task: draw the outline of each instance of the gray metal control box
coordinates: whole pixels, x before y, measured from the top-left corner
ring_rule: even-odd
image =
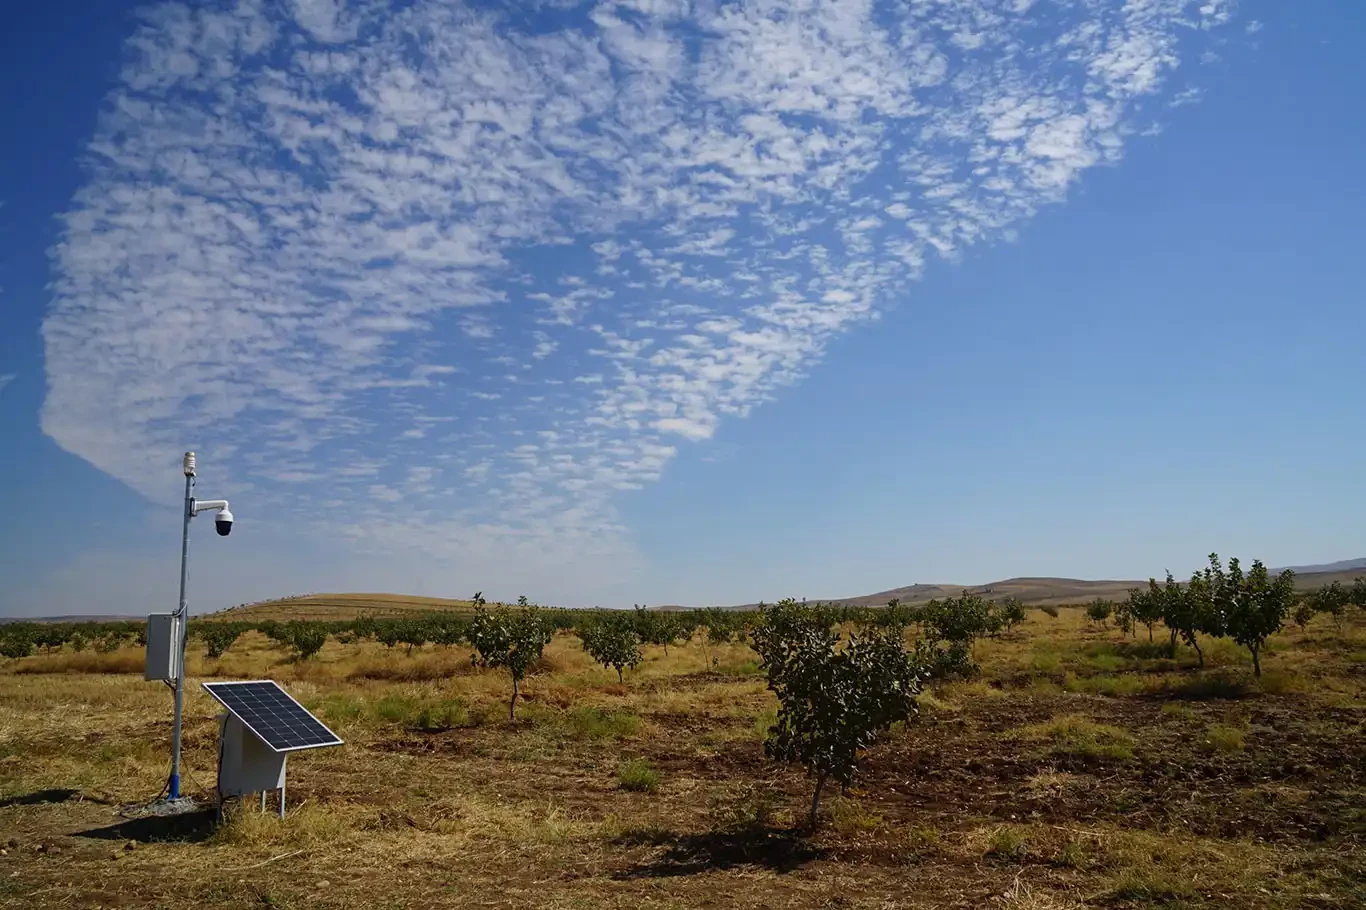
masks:
[[[144,676],[145,680],[176,680],[179,676],[179,659],[180,619],[174,614],[150,614],[147,619],[147,638]]]

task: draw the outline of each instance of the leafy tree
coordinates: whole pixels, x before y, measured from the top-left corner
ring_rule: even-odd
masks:
[[[1351,601],[1360,609],[1366,612],[1366,579],[1360,578],[1355,578],[1351,593]]]
[[[1315,612],[1328,614],[1332,616],[1336,630],[1340,633],[1342,629],[1342,623],[1345,616],[1347,607],[1352,602],[1352,592],[1342,586],[1340,582],[1334,581],[1329,585],[1321,587],[1310,595],[1307,600]]]
[[[1149,641],[1153,642],[1153,636],[1155,625],[1163,619],[1163,598],[1160,592],[1156,592],[1150,587],[1149,589],[1133,588],[1128,593],[1128,600],[1125,606],[1128,614],[1134,622],[1146,626],[1149,633]]]
[[[934,640],[963,644],[970,648],[975,639],[989,633],[993,627],[991,603],[978,595],[965,593],[957,598],[949,598],[942,601],[932,599],[924,608],[923,621],[927,636]]]
[[[1155,579],[1150,578],[1149,592],[1161,605],[1163,621],[1170,631],[1169,650],[1174,658],[1178,638],[1196,651],[1200,666],[1204,667],[1204,658],[1198,635],[1203,633],[1218,637],[1224,635],[1222,602],[1226,585],[1222,573],[1211,570],[1193,575],[1189,585],[1181,585],[1168,571],[1164,585],[1159,586]]]
[[[406,619],[398,622],[398,641],[406,646],[405,656],[410,656],[415,647],[419,649],[429,641],[429,629],[424,621],[416,619]]]
[[[317,654],[326,643],[327,635],[326,629],[321,623],[306,621],[293,621],[285,624],[288,644],[293,648],[296,659],[301,660],[309,659]]]
[[[204,641],[207,654],[210,658],[220,658],[231,645],[235,642],[242,632],[242,628],[233,623],[208,622],[200,624],[197,633],[199,638]]]
[[[1229,559],[1230,590],[1226,599],[1228,607],[1225,616],[1228,636],[1251,652],[1254,664],[1254,675],[1261,676],[1260,653],[1267,639],[1283,627],[1286,616],[1296,599],[1293,571],[1287,569],[1273,579],[1261,561],[1255,561],[1250,571],[1243,578],[1236,559]],[[1211,554],[1211,564],[1217,565],[1217,556]]]
[[[490,612],[481,606],[475,608],[474,616],[467,629],[466,636],[476,652],[471,658],[477,666],[508,669],[513,683],[510,705],[510,720],[515,721],[515,709],[520,690],[520,684],[531,666],[542,654],[552,635],[551,629],[534,610],[524,608],[514,614],[511,610],[501,609]]]
[[[682,634],[682,628],[676,616],[662,611],[649,611],[645,605],[634,605],[634,615],[635,629],[642,641],[651,644],[662,646],[667,658],[669,645],[674,643]]]
[[[1104,628],[1113,612],[1114,606],[1111,601],[1098,597],[1086,606],[1086,615],[1091,622]]]
[[[821,794],[829,778],[847,787],[855,778],[859,754],[894,723],[908,718],[915,710],[914,697],[921,685],[921,671],[903,645],[900,630],[870,629],[852,637],[840,648],[840,636],[828,622],[804,606],[785,602],[768,609],[752,633],[753,644],[767,673],[769,688],[776,693],[781,707],[765,743],[765,753],[775,760],[803,764],[816,779],[807,821],[815,827]]]
[[[393,648],[401,642],[404,632],[402,622],[395,620],[387,620],[377,624],[376,631],[376,639],[387,648]]]
[[[627,620],[615,617],[592,618],[584,624],[579,633],[585,649],[593,659],[605,667],[611,667],[617,671],[620,682],[624,681],[623,671],[627,668],[635,668],[641,660],[640,638]]]
[[[481,607],[486,606],[487,602],[483,596],[482,591],[476,591],[471,600],[472,605],[476,607]]]
[[[28,656],[32,651],[34,642],[32,629],[20,624],[13,624],[6,627],[0,627],[0,654],[7,658],[16,659]]]
[[[720,661],[716,650],[719,646],[729,642],[735,637],[737,624],[736,619],[729,612],[715,607],[711,607],[703,611],[702,622],[706,629],[707,641],[712,647],[712,664],[714,668]]]
[[[1316,611],[1310,598],[1304,598],[1299,601],[1294,610],[1291,617],[1296,624],[1303,631],[1316,614]]]
[[[1023,622],[1026,618],[1026,613],[1023,603],[1018,597],[1011,596],[1004,598],[999,607],[999,616],[1006,631],[1010,631],[1018,624]]]
[[[529,608],[531,605],[526,595],[520,595],[518,598],[518,606],[524,609]]]

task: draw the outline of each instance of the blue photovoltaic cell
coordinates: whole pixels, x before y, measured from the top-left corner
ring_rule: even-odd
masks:
[[[203,687],[272,749],[279,752],[342,744],[342,740],[293,699],[273,680],[238,682],[205,682]]]

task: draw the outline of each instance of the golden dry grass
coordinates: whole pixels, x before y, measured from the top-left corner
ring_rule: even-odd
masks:
[[[347,745],[290,758],[290,813],[283,822],[243,805],[207,838],[143,842],[129,852],[105,833],[122,823],[117,807],[153,797],[165,779],[171,701],[164,685],[141,681],[141,652],[35,655],[0,667],[0,907],[365,907],[378,901],[405,907],[1001,907],[1029,910],[1091,906],[1361,906],[1360,785],[1348,775],[1365,684],[1354,666],[1366,643],[1366,624],[1354,621],[1341,635],[1317,625],[1277,637],[1266,666],[1292,681],[1273,692],[1252,686],[1235,700],[1182,699],[1175,685],[1247,670],[1236,651],[1211,649],[1218,662],[1202,675],[1184,651],[1170,667],[1156,658],[1126,656],[1118,633],[1090,630],[1075,610],[1054,619],[1034,611],[1018,633],[978,645],[981,679],[936,685],[920,697],[921,717],[867,754],[865,775],[847,795],[831,788],[821,830],[808,838],[797,831],[810,791],[802,773],[766,762],[760,744],[776,705],[745,646],[707,647],[647,648],[644,662],[623,681],[590,661],[574,636],[556,636],[538,673],[527,679],[516,724],[507,721],[508,677],[470,666],[467,648],[430,646],[414,651],[331,641],[315,659],[297,662],[259,633],[247,633],[218,661],[192,642],[185,745],[187,790],[202,797],[213,787],[217,706],[196,685],[204,678],[275,678],[340,732]],[[1223,775],[1191,775],[1180,792],[1145,783],[1179,762],[1229,762],[1255,784],[1241,788]],[[1221,728],[1244,732],[1242,749],[1206,748],[1201,740]],[[1105,753],[1092,768],[1092,752],[1128,746],[1131,759]],[[1271,829],[1281,816],[1309,827]],[[1133,681],[1101,692],[1106,678]]]

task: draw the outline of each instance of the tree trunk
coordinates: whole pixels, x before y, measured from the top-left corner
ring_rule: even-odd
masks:
[[[619,680],[619,684],[624,683],[623,670],[620,666],[615,669],[617,669]]]
[[[515,723],[515,708],[519,692],[519,681],[515,676],[513,679],[513,688],[512,697],[510,703],[510,721]]]
[[[810,829],[814,830],[816,826],[820,798],[828,775],[824,772],[818,773],[809,813],[808,824]]]
[[[1170,656],[1174,659],[1176,655],[1177,641],[1176,643],[1177,635],[1177,630],[1170,630],[1169,651]]]
[[[1259,654],[1259,647],[1255,645],[1250,646],[1250,649],[1254,663],[1254,674],[1256,678],[1260,679],[1261,673]]]
[[[1204,668],[1205,664],[1202,651],[1197,641],[1193,639],[1191,643],[1197,653],[1200,668]]]
[[[1149,638],[1150,643],[1153,643],[1154,628],[1152,624],[1148,624]]]

